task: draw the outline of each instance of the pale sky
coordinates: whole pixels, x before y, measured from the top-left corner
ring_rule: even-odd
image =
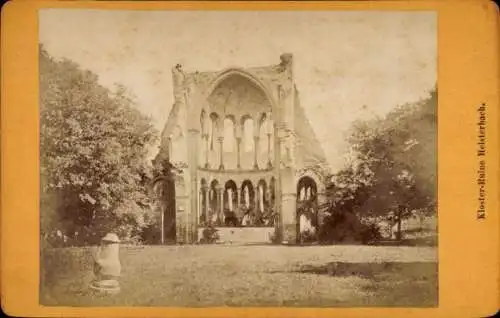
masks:
[[[353,121],[385,114],[396,106],[424,98],[437,82],[437,16],[435,12],[373,11],[274,11],[137,11],[58,9],[45,9],[40,11],[40,39],[51,56],[68,58],[99,75],[101,84],[110,87],[116,82],[125,85],[137,98],[141,112],[152,116],[158,129],[162,131],[173,102],[171,68],[179,62],[187,72],[219,70],[232,66],[250,67],[277,64],[281,53],[288,52],[294,55],[295,81],[300,93],[301,103],[334,172],[342,165],[345,151],[345,134]]]

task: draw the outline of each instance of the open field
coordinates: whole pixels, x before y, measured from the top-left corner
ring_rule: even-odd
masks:
[[[437,249],[433,247],[385,246],[357,246],[351,245],[294,247],[267,245],[257,246],[194,245],[190,246],[126,246],[121,248],[120,257],[122,264],[121,293],[112,297],[96,297],[86,290],[92,278],[92,260],[88,248],[63,248],[46,250],[42,259],[43,266],[40,299],[42,305],[100,306],[107,305],[134,306],[188,306],[192,307],[233,306],[411,306],[419,307],[437,306]]]

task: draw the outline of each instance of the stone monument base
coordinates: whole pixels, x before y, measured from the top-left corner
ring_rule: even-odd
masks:
[[[120,291],[120,286],[118,281],[116,280],[101,280],[97,281],[91,282],[90,289],[96,293],[101,294],[113,295],[119,293]]]

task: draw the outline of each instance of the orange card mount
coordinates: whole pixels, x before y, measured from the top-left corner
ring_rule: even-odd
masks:
[[[2,9],[1,84],[2,93],[1,142],[1,276],[2,308],[8,315],[30,317],[142,317],[146,316],[207,317],[330,317],[335,314],[344,317],[453,317],[490,316],[498,310],[499,291],[498,86],[498,8],[489,1],[327,1],[316,2],[76,1],[10,1]]]

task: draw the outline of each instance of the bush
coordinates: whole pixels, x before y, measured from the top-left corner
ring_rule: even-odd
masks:
[[[374,223],[370,223],[372,224],[362,224],[360,234],[360,238],[362,243],[365,244],[381,240],[382,236],[380,226]]]
[[[269,235],[269,239],[272,244],[279,244],[281,243],[283,238],[280,231],[278,229],[277,223],[275,226],[274,224],[274,231],[273,233]]]
[[[309,230],[306,230],[300,233],[300,243],[310,243],[315,242],[317,241],[317,237],[316,234]]]
[[[150,224],[143,228],[143,229],[141,233],[141,241],[145,244],[152,244],[150,245],[156,244],[160,244],[161,242],[161,229],[159,225],[155,224]]]
[[[319,228],[318,235],[318,241],[323,244],[346,243],[359,243],[366,244],[373,241],[379,240],[381,237],[380,229],[376,223],[368,224],[363,224],[354,213],[343,211],[336,211],[326,216],[323,223]]]
[[[200,243],[205,244],[213,244],[217,242],[220,238],[218,231],[215,227],[211,226],[209,226],[202,231],[202,238],[200,239]]]

